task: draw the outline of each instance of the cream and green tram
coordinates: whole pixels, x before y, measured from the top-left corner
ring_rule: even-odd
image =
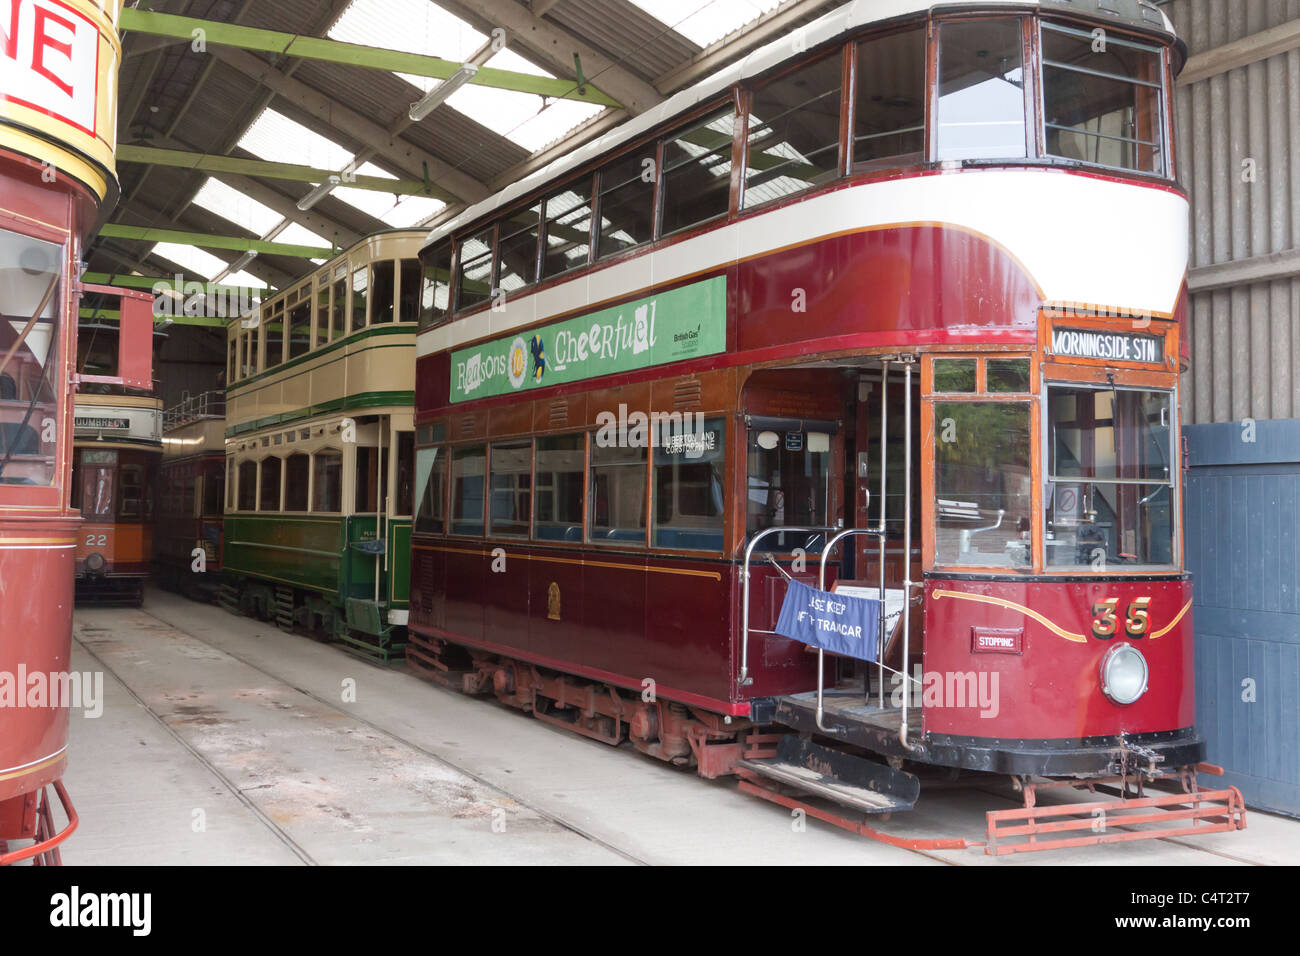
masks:
[[[416,255],[424,233],[410,230],[376,234],[356,244],[228,327],[225,536],[223,604],[244,613],[347,644],[385,661],[402,655],[407,617],[414,468],[413,412],[415,335],[421,296],[421,270]]]

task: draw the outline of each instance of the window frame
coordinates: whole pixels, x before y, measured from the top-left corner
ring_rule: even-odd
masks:
[[[985,349],[922,354],[920,410],[922,429],[918,466],[921,470],[921,553],[923,573],[939,576],[951,574],[972,574],[1017,577],[1043,574],[1043,485],[1040,456],[1036,450],[1042,447],[1043,405],[1041,354],[1036,350],[1021,346],[995,350]],[[939,436],[936,404],[969,403],[973,404],[1002,403],[1027,405],[1030,480],[1029,523],[1030,562],[1027,566],[1006,566],[939,564],[936,559],[938,474],[935,444]],[[1029,390],[1025,392],[987,392],[986,362],[1026,358],[1029,362]],[[976,360],[976,389],[972,392],[940,392],[934,390],[934,362],[949,359],[972,359]],[[932,439],[926,442],[927,427]]]
[[[1123,175],[1150,178],[1166,181],[1174,179],[1172,115],[1171,103],[1172,83],[1170,48],[1154,39],[1107,28],[1107,42],[1119,41],[1123,45],[1131,45],[1157,53],[1159,60],[1159,80],[1154,82],[1108,75],[1110,79],[1154,88],[1157,101],[1158,146],[1161,160],[1161,169],[1154,171],[1127,168],[1058,156],[1047,152],[1046,85],[1044,71],[1048,65],[1044,55],[1043,31],[1055,29],[1059,32],[1092,35],[1086,25],[1066,17],[1043,16],[1033,16],[1033,32],[1036,94],[1034,103],[1037,147],[1036,158],[1052,164],[1112,171]],[[1067,66],[1062,69],[1078,70]]]
[[[1184,553],[1183,484],[1183,466],[1181,440],[1180,387],[1177,376],[1163,376],[1127,367],[1116,376],[1124,381],[1111,383],[1083,368],[1065,369],[1058,365],[1038,383],[1039,394],[1038,431],[1042,438],[1036,464],[1041,476],[1035,487],[1041,494],[1041,510],[1035,521],[1034,535],[1043,541],[1042,574],[1107,577],[1182,574],[1186,572],[1186,557]],[[1100,569],[1082,565],[1047,565],[1045,547],[1048,496],[1052,486],[1051,463],[1052,448],[1047,436],[1051,434],[1049,391],[1053,387],[1099,391],[1109,388],[1124,391],[1168,393],[1170,403],[1170,477],[1168,483],[1155,480],[1140,482],[1105,479],[1076,479],[1080,484],[1119,484],[1164,485],[1170,488],[1171,542],[1172,562],[1168,565],[1103,565]]]

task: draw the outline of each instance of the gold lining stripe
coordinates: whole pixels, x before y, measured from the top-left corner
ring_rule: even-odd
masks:
[[[720,582],[722,578],[720,572],[654,567],[644,567],[621,563],[592,560],[523,555],[516,555],[515,559],[532,560],[548,563],[567,564],[620,569],[637,570],[647,572],[704,577]],[[466,549],[438,546],[414,545],[412,550],[423,551],[438,551],[483,556],[482,552]]]
[[[4,773],[0,773],[0,780],[12,779],[18,777],[37,772],[53,764],[66,757],[66,747],[64,747],[58,753],[35,764],[12,771]]]
[[[15,545],[23,545],[44,544],[66,546],[76,544],[76,538],[16,538],[0,537],[0,547]]]
[[[1088,643],[1084,635],[1065,630],[1038,613],[1022,605],[999,598],[990,596],[944,590],[936,590],[934,594],[936,600],[945,597],[990,604],[1018,611],[1038,622],[1057,635],[1075,643]]]
[[[1164,635],[1173,629],[1181,620],[1191,608],[1193,603],[1190,599],[1167,626],[1151,634],[1149,639],[1154,640]]]

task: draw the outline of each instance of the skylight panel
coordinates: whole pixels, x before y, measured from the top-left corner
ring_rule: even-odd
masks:
[[[539,95],[470,84],[462,88],[448,98],[447,104],[487,128],[509,139],[529,152],[534,152],[559,139],[567,132],[604,110],[602,106],[570,100],[556,100],[549,102]],[[486,62],[487,67],[549,78],[555,76],[508,49],[503,49]]]
[[[197,247],[168,242],[158,242],[150,251],[149,255],[155,255],[181,267],[188,273],[209,281],[228,267],[225,261]]]
[[[324,247],[328,248],[332,246],[332,241],[321,236],[298,223],[292,222],[277,235],[273,241],[292,244]]]
[[[331,39],[404,52],[433,56],[462,64],[487,42],[487,37],[456,16],[429,0],[353,0],[328,34]],[[425,93],[439,82],[432,78],[398,74]]]
[[[272,109],[266,108],[240,139],[237,146],[267,161],[305,165],[332,171],[343,170],[352,160],[353,154],[339,144]]]
[[[264,235],[281,221],[282,217],[271,209],[218,179],[209,178],[193,199],[195,204],[259,236]]]
[[[705,48],[779,6],[783,0],[660,0],[629,0],[635,5],[699,46]]]

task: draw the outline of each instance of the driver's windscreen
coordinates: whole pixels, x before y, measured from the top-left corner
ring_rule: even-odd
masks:
[[[1171,393],[1104,387],[1051,386],[1048,405],[1049,493],[1046,504],[1045,563],[1052,567],[1167,566],[1173,564],[1173,494]]]

